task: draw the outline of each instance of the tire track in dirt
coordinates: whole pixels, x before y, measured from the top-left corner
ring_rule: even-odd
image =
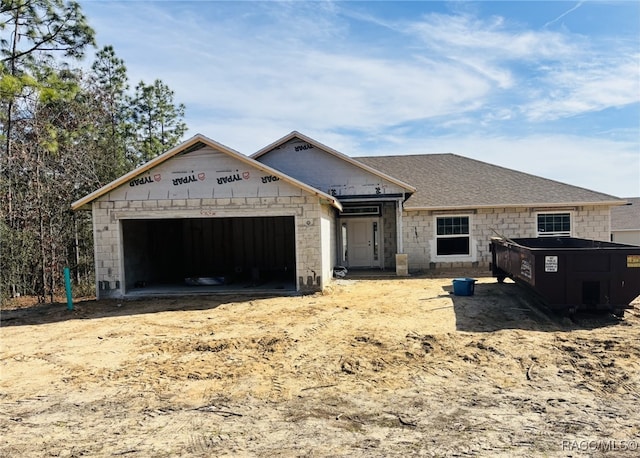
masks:
[[[561,448],[563,440],[640,439],[639,389],[640,349],[638,307],[621,322],[598,317],[552,323],[535,315],[492,283],[481,283],[474,298],[439,298],[447,280],[394,281],[387,290],[384,283],[355,283],[336,294],[230,303],[212,310],[199,298],[190,305],[200,311],[142,314],[92,320],[88,311],[84,322],[48,323],[46,346],[33,344],[34,337],[15,325],[1,330],[12,343],[11,356],[3,353],[0,401],[0,454],[10,456],[187,456],[418,456],[567,456]],[[37,386],[42,397],[35,397],[18,377],[31,361],[54,372],[62,369],[29,357],[36,355],[72,371],[81,383],[62,383],[63,374]],[[71,346],[66,344],[71,323],[79,331]],[[141,308],[151,312],[156,306],[150,301]],[[99,365],[92,358],[114,358]],[[601,457],[607,451],[595,450],[590,456]],[[443,304],[421,300],[436,297]]]
[[[302,373],[309,370],[310,363],[313,362],[308,351],[309,342],[329,327],[336,320],[335,313],[332,313],[327,317],[316,318],[311,324],[302,326],[302,329],[287,329],[285,332],[288,338],[289,345],[283,349],[283,354],[278,364],[273,367],[273,374],[271,377],[271,382],[272,388],[270,398],[274,400],[283,399],[288,399],[293,395],[292,390],[297,390],[304,389],[304,387],[297,386],[291,378]],[[322,380],[322,374],[318,371],[315,373],[319,380]],[[297,381],[302,384],[302,379]],[[288,377],[284,375],[288,373]]]

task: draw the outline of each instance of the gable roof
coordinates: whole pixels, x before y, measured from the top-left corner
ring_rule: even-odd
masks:
[[[217,142],[201,134],[196,134],[191,138],[140,166],[132,171],[111,182],[73,203],[71,207],[74,211],[81,208],[102,196],[137,177],[139,175],[161,164],[175,156],[183,153],[187,153],[207,146],[232,157],[246,164],[270,175],[276,176],[282,180],[309,193],[327,201],[333,206],[342,211],[342,206],[337,199],[302,182],[286,175],[279,171],[257,161],[243,154]]]
[[[266,146],[250,156],[253,159],[259,160],[259,158],[267,154],[271,151],[294,139],[298,139],[311,144],[316,147],[336,157],[361,169],[380,178],[388,181],[405,189],[407,193],[412,193],[416,191],[415,187],[391,175],[387,175],[383,170],[372,167],[363,162],[354,159],[342,153],[315,140],[296,131],[292,132],[276,141]]]
[[[362,163],[414,185],[418,189],[405,203],[405,208],[417,210],[452,209],[461,209],[532,206],[541,207],[555,207],[575,205],[622,205],[625,201],[613,196],[570,185],[453,154],[436,154],[360,157],[354,158]]]
[[[617,207],[611,209],[611,231],[640,231],[640,197],[635,197],[633,198],[624,198],[629,204],[623,206]]]

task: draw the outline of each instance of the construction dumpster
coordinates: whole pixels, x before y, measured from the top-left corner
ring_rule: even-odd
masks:
[[[547,304],[552,310],[565,314],[572,314],[579,310],[605,310],[622,317],[629,305],[640,293],[640,247],[608,242],[568,237],[542,237],[538,238],[491,238],[492,261],[491,266],[492,274],[501,282],[508,277],[533,289]]]

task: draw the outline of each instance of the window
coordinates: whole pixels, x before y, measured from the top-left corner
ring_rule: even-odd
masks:
[[[347,223],[343,222],[341,225],[341,241],[342,243],[340,255],[340,262],[342,265],[346,265],[348,253],[347,248],[348,247],[347,238],[348,231],[347,230]]]
[[[570,213],[541,213],[537,215],[537,234],[539,237],[550,236],[571,236],[571,230]]]
[[[369,206],[345,206],[340,214],[342,216],[379,216],[381,212],[380,207],[381,206],[375,205]]]
[[[436,220],[436,234],[437,256],[466,255],[470,255],[469,216],[455,216],[453,217],[438,217]]]
[[[378,261],[379,257],[379,239],[378,228],[378,224],[377,222],[373,222],[372,233],[373,231],[373,257],[374,261]]]

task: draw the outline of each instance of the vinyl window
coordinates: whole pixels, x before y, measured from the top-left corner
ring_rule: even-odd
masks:
[[[539,213],[537,216],[537,233],[538,237],[561,236],[571,236],[571,217],[570,213]]]
[[[470,255],[469,216],[447,216],[445,217],[437,217],[436,222],[436,236],[437,256]]]

